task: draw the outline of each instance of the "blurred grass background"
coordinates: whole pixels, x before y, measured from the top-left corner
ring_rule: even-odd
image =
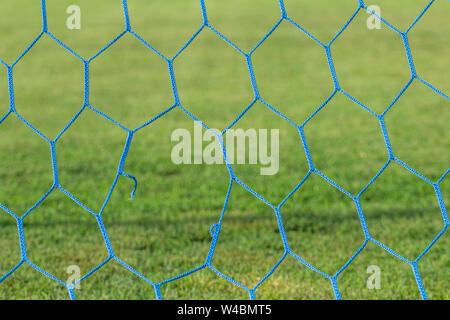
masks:
[[[193,121],[178,108],[135,134],[124,170],[137,177],[139,184],[135,199],[129,200],[133,182],[121,177],[103,214],[104,222],[116,255],[155,283],[165,280],[204,264],[211,242],[210,227],[219,220],[230,177],[224,165],[175,165],[170,161],[172,131],[180,127],[193,131]],[[132,130],[174,104],[166,62],[128,33],[90,64],[90,104]],[[261,97],[299,125],[332,94],[333,85],[324,50],[286,20],[251,56]],[[365,240],[353,201],[314,173],[280,209],[290,246],[295,253],[328,274],[336,273]],[[388,156],[378,120],[339,92],[304,128],[315,166],[354,195],[358,193],[386,163]],[[245,58],[206,28],[173,63],[182,105],[212,128],[225,129],[254,99]],[[445,226],[433,187],[393,162],[360,199],[372,236],[413,261]],[[18,113],[52,140],[83,105],[83,64],[45,34],[14,68],[15,105]],[[331,48],[341,87],[377,113],[381,113],[408,82],[410,73],[401,37],[387,27],[370,31],[365,25],[369,15],[362,10]],[[31,262],[66,282],[68,265],[78,265],[84,275],[108,257],[96,219],[56,189],[23,221],[28,255]],[[234,182],[212,266],[250,288],[261,280],[283,255],[283,246],[273,210]],[[113,181],[126,138],[126,132],[87,108],[58,141],[56,148],[61,185],[96,213],[100,210]],[[449,168],[449,101],[416,80],[386,115],[386,124],[395,155],[434,182]],[[49,145],[12,114],[0,124],[0,202],[20,217],[53,186]],[[85,59],[91,57],[124,29],[121,0],[47,0],[49,30]],[[280,129],[280,171],[274,176],[259,176],[259,165],[234,165],[236,176],[277,206],[309,171],[298,130],[258,101],[234,127]],[[343,299],[420,299],[411,267],[375,245],[370,243],[337,280]],[[173,56],[202,24],[199,0],[127,0],[133,30],[168,58]],[[445,22],[450,13],[450,3],[445,0],[437,0],[408,35],[418,75],[448,95],[450,91],[449,24]],[[277,0],[206,0],[209,23],[248,53],[281,17]],[[289,256],[256,291],[257,299],[334,299],[330,282]],[[0,24],[0,58],[10,65],[41,31],[40,1],[1,1]],[[287,15],[324,43],[330,41],[357,8],[357,0],[285,0]],[[112,260],[86,280],[76,292],[78,299],[154,299],[154,288]],[[247,299],[249,293],[214,274],[210,269],[206,269],[160,287],[165,299]],[[24,264],[0,284],[0,299],[68,299],[67,289]],[[449,235],[447,230],[418,265],[430,299],[449,299]],[[21,260],[16,222],[3,210],[0,214],[0,278]],[[427,4],[428,0],[373,0],[382,9],[382,16],[404,31]],[[0,119],[9,109],[6,67],[0,69]],[[68,30],[66,8],[73,3],[81,7],[81,30]],[[369,265],[379,265],[381,272],[381,290],[369,290],[366,285]],[[440,184],[445,204],[450,203],[450,184],[448,176]]]

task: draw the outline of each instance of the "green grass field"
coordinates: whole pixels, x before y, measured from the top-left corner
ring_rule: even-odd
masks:
[[[194,121],[178,107],[135,134],[123,170],[137,178],[139,184],[134,200],[129,199],[134,185],[131,179],[120,177],[102,217],[116,256],[156,284],[203,265],[211,244],[210,226],[218,223],[231,178],[225,165],[174,165],[170,157],[172,148],[171,133],[179,127],[193,131]],[[132,130],[173,105],[174,101],[166,62],[128,33],[90,63],[90,105]],[[364,235],[354,202],[314,172],[280,209],[291,251],[326,273],[333,276],[364,243]],[[300,126],[333,92],[333,84],[324,49],[285,20],[251,56],[261,97]],[[356,196],[388,161],[388,154],[378,119],[339,92],[304,128],[315,167]],[[246,59],[210,30],[206,29],[174,60],[174,72],[182,105],[212,128],[223,130],[254,100]],[[372,237],[413,261],[445,227],[434,188],[393,161],[360,198]],[[45,34],[13,68],[16,112],[52,140],[83,106],[83,63]],[[362,10],[330,48],[341,87],[379,115],[412,77],[401,37],[386,26],[371,31],[365,26],[369,15]],[[57,188],[23,220],[28,260],[63,281],[68,280],[67,266],[78,265],[83,275],[109,257],[96,219]],[[87,107],[55,144],[60,184],[94,212],[99,212],[112,185],[128,133]],[[284,249],[274,211],[234,181],[212,263],[217,270],[252,289],[283,256]],[[435,183],[449,169],[449,101],[416,79],[386,115],[386,124],[394,155]],[[53,180],[50,145],[11,113],[0,125],[0,203],[20,217],[51,189]],[[125,28],[121,0],[47,0],[48,30],[85,59],[91,57]],[[280,169],[276,175],[260,176],[260,165],[233,165],[236,176],[276,207],[308,173],[308,164],[297,129],[258,101],[233,127],[280,130]],[[371,242],[337,278],[342,299],[421,299],[411,266]],[[132,30],[170,59],[203,24],[199,0],[128,0]],[[449,1],[437,0],[408,35],[418,75],[446,94],[450,94],[450,46]],[[249,52],[281,17],[277,0],[205,0],[210,23],[244,51]],[[335,299],[330,281],[289,255],[256,291],[256,299]],[[10,65],[40,32],[42,26],[40,1],[17,0],[0,2],[0,59]],[[285,0],[287,13],[295,21],[324,43],[328,43],[357,9],[358,0]],[[154,287],[112,260],[83,281],[75,293],[78,299],[155,299]],[[205,268],[186,277],[160,286],[163,299],[248,299],[249,293]],[[68,299],[68,289],[25,264],[0,283],[0,299]],[[429,299],[450,298],[450,235],[448,229],[417,264]],[[4,211],[0,211],[0,278],[21,261],[17,222]],[[430,1],[426,0],[373,0],[382,10],[383,17],[404,31]],[[9,99],[6,67],[0,65],[0,120],[8,111]],[[82,30],[68,30],[66,7],[78,3],[81,9]],[[368,266],[380,267],[381,289],[367,289]],[[445,205],[450,204],[450,176],[446,176],[439,184]]]

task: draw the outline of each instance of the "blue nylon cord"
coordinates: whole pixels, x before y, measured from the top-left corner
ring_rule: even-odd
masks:
[[[395,156],[385,123],[384,116],[409,87],[414,80],[418,80],[443,97],[450,100],[448,96],[417,75],[409,42],[408,33],[426,13],[436,0],[431,0],[403,33],[388,21],[369,10],[363,0],[356,0],[356,10],[328,44],[323,43],[289,16],[284,4],[284,0],[273,0],[279,3],[281,18],[248,53],[245,52],[211,25],[208,18],[205,0],[199,0],[202,17],[202,25],[172,58],[167,58],[133,30],[126,0],[122,0],[124,20],[124,30],[105,46],[87,60],[83,58],[48,30],[47,19],[46,0],[41,0],[42,30],[10,66],[0,58],[0,64],[6,68],[8,77],[9,111],[0,118],[0,124],[9,117],[15,116],[39,136],[49,143],[54,181],[53,185],[46,194],[21,216],[17,215],[0,202],[0,208],[16,220],[21,252],[21,260],[5,275],[0,275],[0,283],[6,279],[25,263],[43,275],[55,281],[66,288],[71,299],[77,299],[74,287],[113,260],[126,269],[153,286],[156,299],[162,299],[161,286],[207,268],[225,280],[247,291],[250,299],[255,299],[258,287],[272,275],[289,254],[301,263],[330,281],[336,299],[341,299],[338,283],[338,277],[364,249],[369,241],[374,243],[402,261],[410,265],[422,298],[427,300],[427,294],[420,274],[419,263],[423,257],[445,232],[449,225],[448,213],[441,194],[440,185],[450,171],[448,169],[437,182],[433,182]],[[123,169],[129,150],[135,132],[151,124],[175,108],[179,108],[192,119],[200,122],[205,129],[210,131],[218,138],[230,176],[230,182],[219,221],[211,226],[211,246],[204,264],[184,273],[158,283],[153,282],[115,255],[101,215],[108,203],[120,175],[129,178],[135,183],[131,195],[133,199],[138,183],[137,178],[127,173]],[[90,105],[89,100],[89,63],[107,50],[126,33],[130,33],[150,50],[167,62],[174,100],[174,105],[135,129],[130,129]],[[258,100],[272,111],[297,129],[309,166],[309,172],[278,205],[271,203],[236,177],[228,158],[222,136],[240,120],[243,116]],[[284,20],[293,25],[311,39],[324,48],[335,90],[300,126],[296,124],[263,99],[260,95],[252,63],[252,55],[258,47],[268,39]],[[317,175],[354,201],[365,237],[364,243],[333,276],[326,274],[299,256],[290,249],[282,218],[282,206],[309,178],[313,174]],[[363,189],[357,195],[353,195],[316,168],[304,133],[304,127],[337,93],[341,92],[350,100],[379,119],[380,128],[384,138],[389,158],[387,162]],[[219,136],[180,103],[173,62],[205,28],[209,29],[225,42],[241,54],[247,65],[254,94],[254,99],[232,122]],[[412,77],[391,103],[381,114],[377,114],[340,87],[331,52],[331,46],[351,23],[361,10],[365,10],[379,18],[381,22],[401,36]],[[444,226],[440,232],[414,261],[410,261],[379,241],[371,237],[359,199],[369,186],[373,184],[392,161],[397,162],[413,174],[433,186],[442,215]],[[109,257],[86,274],[74,284],[67,284],[36,265],[28,258],[23,223],[28,214],[43,202],[54,189],[60,190],[82,208],[96,217]],[[53,141],[48,138],[19,114],[15,108],[13,69],[40,39],[46,34],[68,52],[83,62],[84,76],[84,105],[61,131]],[[128,136],[119,163],[115,179],[101,209],[97,214],[60,185],[58,174],[58,164],[55,150],[58,140],[86,108],[88,108],[127,132]],[[221,272],[213,266],[212,261],[233,185],[238,185],[273,209],[278,225],[285,251],[282,257],[258,283],[255,287],[249,288]]]

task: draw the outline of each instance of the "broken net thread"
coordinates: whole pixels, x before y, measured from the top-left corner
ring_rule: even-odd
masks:
[[[21,261],[5,275],[0,278],[0,284],[25,263],[46,276],[67,288],[70,298],[76,299],[74,287],[113,259],[130,271],[154,287],[156,298],[162,299],[160,288],[165,284],[187,276],[204,268],[208,268],[224,279],[246,290],[253,300],[257,289],[273,273],[286,257],[290,255],[309,268],[330,280],[336,299],[341,299],[337,278],[364,249],[368,242],[372,242],[410,265],[422,298],[428,299],[419,271],[418,262],[445,232],[449,225],[448,215],[440,189],[440,184],[448,173],[450,169],[436,182],[430,180],[396,157],[392,149],[384,119],[386,113],[404,93],[415,78],[430,88],[436,93],[450,100],[448,96],[417,75],[408,41],[408,33],[423,16],[436,0],[431,0],[404,33],[366,6],[363,0],[355,0],[357,9],[327,45],[323,43],[288,16],[283,0],[278,0],[281,13],[281,17],[271,30],[263,37],[249,53],[245,52],[211,25],[208,20],[205,0],[200,0],[203,23],[200,28],[171,59],[167,58],[132,30],[126,0],[122,0],[122,5],[125,23],[125,29],[108,44],[89,59],[84,59],[50,32],[47,25],[46,0],[41,0],[42,28],[40,33],[17,59],[10,66],[0,58],[0,62],[7,70],[10,108],[6,115],[0,118],[0,124],[7,118],[14,115],[43,139],[50,144],[54,183],[50,190],[32,207],[19,217],[0,202],[0,208],[16,219],[21,252]],[[174,61],[206,27],[245,57],[248,68],[251,83],[255,96],[254,101],[221,133],[223,134],[232,126],[258,101],[262,102],[265,106],[297,128],[309,165],[309,172],[278,206],[273,205],[236,177],[227,156],[222,136],[213,131],[201,122],[202,126],[216,136],[221,145],[226,164],[230,175],[230,181],[219,222],[211,226],[210,232],[212,239],[208,255],[204,264],[185,273],[159,283],[154,283],[115,255],[102,219],[102,213],[107,205],[120,175],[133,179],[135,185],[131,195],[133,199],[137,186],[137,179],[123,170],[134,133],[150,124],[175,108],[179,108],[195,121],[200,121],[184,107],[180,104],[173,65]],[[104,52],[126,33],[130,33],[150,50],[167,62],[175,104],[136,129],[130,130],[89,104],[89,65],[91,61]],[[302,185],[314,172],[354,201],[365,237],[364,243],[335,275],[328,275],[312,265],[290,250],[280,211],[282,206]],[[299,126],[260,97],[253,69],[251,58],[253,53],[278,27],[284,21],[290,23],[322,47],[325,51],[334,85],[334,92]],[[304,126],[335,96],[337,92],[341,92],[359,106],[378,118],[389,156],[388,161],[359,194],[353,195],[329,178],[315,167],[303,130]],[[408,60],[411,76],[409,81],[383,113],[377,114],[346,92],[340,87],[331,52],[331,45],[350,24],[358,13],[363,10],[374,16],[401,36]],[[381,174],[391,162],[397,162],[412,173],[433,186],[439,203],[444,222],[444,228],[415,260],[410,261],[382,243],[371,237],[360,202],[360,196]],[[54,189],[59,189],[81,207],[95,216],[109,254],[108,258],[74,283],[69,285],[28,260],[24,234],[23,221],[29,213],[41,204]],[[84,65],[84,105],[53,141],[49,139],[19,114],[15,108],[14,97],[13,68],[45,33],[70,53],[82,61]],[[55,148],[57,141],[87,107],[126,131],[128,135],[114,182],[99,213],[94,212],[61,186],[59,182]],[[222,221],[230,195],[233,182],[237,183],[272,208],[276,216],[285,251],[282,257],[262,279],[259,283],[252,288],[247,287],[217,270],[211,263],[219,236]]]

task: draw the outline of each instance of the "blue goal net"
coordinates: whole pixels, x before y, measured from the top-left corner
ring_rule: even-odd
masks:
[[[24,213],[14,212],[0,202],[0,208],[16,220],[20,242],[21,260],[16,266],[0,278],[0,284],[25,263],[66,288],[71,298],[76,299],[75,287],[113,259],[152,286],[158,299],[162,299],[161,286],[207,268],[226,280],[246,290],[253,300],[258,287],[269,278],[287,256],[291,256],[329,281],[336,298],[341,299],[338,281],[340,275],[365,248],[369,242],[375,244],[409,265],[412,269],[420,293],[423,299],[427,299],[427,293],[417,264],[445,232],[450,224],[440,187],[449,170],[437,181],[432,181],[396,156],[396,151],[391,144],[387,127],[385,123],[385,115],[406,91],[413,81],[419,81],[430,88],[437,95],[450,99],[447,95],[425,80],[417,73],[413,59],[414,55],[410,47],[408,34],[433,5],[435,0],[430,1],[406,30],[402,31],[370,9],[363,0],[355,0],[355,10],[335,36],[327,43],[322,42],[301,25],[301,21],[295,21],[290,17],[283,0],[278,0],[280,16],[278,21],[271,30],[247,53],[213,26],[208,19],[208,10],[204,0],[199,0],[203,22],[201,26],[173,57],[166,57],[136,32],[130,19],[126,0],[122,0],[124,23],[124,30],[109,43],[90,58],[85,59],[53,34],[47,24],[46,1],[41,0],[42,17],[42,31],[13,63],[0,62],[7,71],[9,95],[9,110],[0,120],[0,126],[8,117],[16,117],[49,144],[51,152],[51,164],[53,171],[53,186],[37,203]],[[149,279],[116,256],[103,221],[102,214],[109,202],[112,193],[121,175],[132,180],[136,186],[131,194],[132,198],[138,186],[138,179],[123,170],[134,135],[138,131],[146,127],[176,108],[180,109],[192,119],[201,123],[204,128],[214,134],[220,143],[230,179],[228,191],[224,196],[225,201],[221,214],[216,224],[212,225],[210,231],[212,239],[208,255],[204,264],[195,269],[170,279],[157,283]],[[256,102],[260,102],[273,112],[287,121],[298,130],[309,167],[308,173],[290,194],[278,205],[274,205],[243,182],[233,171],[233,167],[228,158],[224,138],[228,129],[242,117]],[[166,63],[174,100],[173,105],[136,129],[129,129],[105,113],[90,105],[90,63],[126,34],[133,36],[162,59]],[[365,239],[363,244],[335,274],[328,274],[317,268],[290,249],[288,236],[285,231],[281,212],[283,205],[312,175],[317,175],[351,199],[356,206]],[[263,99],[259,92],[252,62],[253,54],[274,32],[282,22],[289,23],[318,44],[322,49],[328,63],[334,87],[332,94],[301,125],[293,121]],[[211,30],[215,35],[237,51],[247,63],[254,99],[252,103],[236,117],[231,125],[220,133],[211,129],[184,106],[180,102],[174,68],[174,61],[189,46],[196,37],[207,29]],[[388,160],[366,187],[357,194],[351,193],[316,168],[304,131],[305,125],[339,93],[342,93],[367,112],[367,117],[376,117],[383,135],[388,155]],[[373,184],[388,166],[394,161],[433,187],[439,205],[444,223],[443,229],[415,260],[409,260],[372,236],[359,200],[369,186]],[[333,44],[361,11],[366,11],[374,16],[401,37],[410,70],[410,79],[389,105],[380,114],[375,112],[342,88],[336,71],[332,53]],[[57,188],[77,204],[95,217],[109,254],[108,258],[74,283],[69,284],[54,276],[31,261],[27,255],[27,244],[24,234],[24,220],[34,210]],[[84,70],[84,105],[73,118],[54,139],[50,139],[30,123],[15,109],[14,68],[30,50],[45,34],[82,62]],[[260,200],[272,208],[277,220],[284,247],[284,254],[275,266],[253,287],[247,287],[216,269],[211,263],[218,241],[224,215],[233,184],[239,184]],[[88,108],[127,132],[127,137],[114,180],[100,212],[95,212],[63,187],[59,182],[58,163],[55,149],[60,137],[76,120]]]

